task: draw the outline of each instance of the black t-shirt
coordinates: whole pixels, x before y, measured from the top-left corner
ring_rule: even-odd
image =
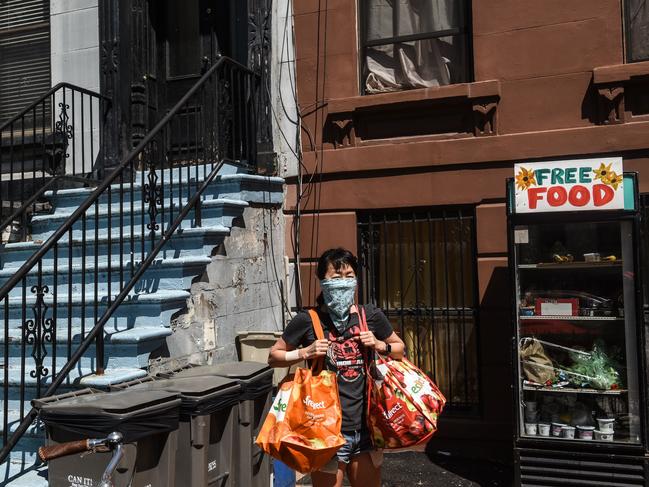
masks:
[[[350,314],[349,326],[341,337],[328,314],[317,310],[326,338],[332,342],[327,354],[325,362],[326,369],[336,372],[342,411],[342,429],[345,431],[361,429],[364,424],[365,409],[365,367],[363,357],[362,344],[356,338],[360,333],[360,325],[357,313]],[[299,312],[291,321],[286,328],[282,337],[287,344],[296,347],[301,346],[306,347],[316,340],[310,315],[306,310]],[[392,334],[393,330],[391,325],[387,318],[380,309],[373,305],[364,305],[368,327],[374,334],[377,339],[384,340]]]

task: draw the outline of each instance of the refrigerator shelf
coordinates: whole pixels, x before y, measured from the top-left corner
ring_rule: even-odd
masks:
[[[519,321],[542,321],[551,320],[574,321],[624,321],[624,317],[612,316],[580,316],[558,315],[548,315],[544,316],[536,315],[531,316],[519,316]]]
[[[532,269],[536,270],[541,269],[600,269],[605,269],[622,267],[624,261],[620,260],[612,262],[579,262],[557,263],[520,264],[517,265],[518,269]]]
[[[583,388],[569,388],[565,387],[561,388],[543,387],[541,386],[537,387],[526,385],[524,385],[522,390],[527,391],[543,392],[554,393],[565,393],[582,394],[597,395],[616,396],[624,394],[628,392],[628,389],[602,390]]]

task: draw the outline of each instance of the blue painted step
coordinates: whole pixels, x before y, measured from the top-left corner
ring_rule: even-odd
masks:
[[[117,308],[115,313],[107,323],[104,330],[108,333],[127,330],[133,328],[168,327],[173,314],[185,308],[190,294],[187,290],[160,291],[153,293],[144,293],[131,296]],[[67,327],[69,322],[75,329],[80,329],[83,321],[88,329],[95,323],[94,316],[94,306],[87,305],[95,296],[87,293],[85,300],[79,293],[72,297],[71,305],[69,311],[67,300],[57,300],[56,317],[60,327]],[[27,298],[27,309],[31,311],[23,317],[22,298],[13,298],[9,300],[9,325],[11,329],[20,327],[25,319],[33,318],[33,307],[36,301],[36,296],[32,295]],[[48,316],[54,316],[54,304],[52,295],[46,295],[43,300],[48,309]],[[101,298],[101,304],[98,308],[98,317],[106,310],[108,305],[108,298],[104,294]],[[0,316],[4,316],[4,299],[0,304]]]
[[[134,232],[140,232],[151,221],[146,208],[136,207],[132,214],[128,208],[122,218],[116,217],[117,211],[109,211],[109,206],[100,206],[97,214],[94,207],[88,209],[85,229],[87,238],[94,238],[95,228],[98,228],[99,235],[107,234],[110,226],[110,235],[115,238],[121,238],[129,239],[132,227]],[[195,210],[191,210],[181,224],[180,228],[220,226],[232,226],[233,219],[239,216],[248,205],[246,201],[219,198],[212,200],[204,200],[201,205],[201,226],[196,222]],[[37,215],[32,218],[32,236],[34,241],[45,241],[56,230],[69,219],[72,213],[55,213],[46,215]],[[156,217],[156,221],[162,228],[166,228],[180,212],[184,206],[185,202],[179,205],[176,201],[173,206],[165,208],[165,213],[160,212]],[[73,226],[73,239],[81,239],[83,234],[83,222],[80,218]]]
[[[94,294],[94,286],[97,285],[99,294],[116,294],[121,290],[120,283],[126,283],[130,278],[130,269],[136,272],[142,261],[132,261],[128,258],[122,258],[123,272],[119,272],[119,257],[115,257],[116,262],[101,262],[96,268],[93,261],[87,261],[85,267],[80,262],[72,263],[72,274],[69,274],[68,261],[59,261],[58,267],[48,266],[41,268],[40,285],[48,287],[48,294],[54,294],[55,279],[59,302],[67,299],[71,290],[71,294]],[[186,258],[172,259],[155,259],[129,294],[150,293],[159,290],[176,290],[189,289],[194,278],[204,272],[205,268],[211,261],[210,257],[192,256]],[[23,285],[26,289],[25,294],[33,294],[32,287],[40,284],[36,266],[25,278],[10,291],[9,297],[20,297],[23,293]],[[0,270],[0,286],[14,275],[16,270],[9,268]]]
[[[164,339],[172,333],[170,328],[162,327],[143,327],[111,334],[105,333],[105,368],[120,367],[129,367],[140,368],[148,366],[148,356],[159,347]],[[56,350],[51,342],[45,346],[47,353],[42,365],[52,372],[54,361],[54,350],[56,353],[56,370],[60,370],[67,362],[68,346],[73,353],[81,343],[82,329],[72,329],[71,341],[66,328],[56,334]],[[32,347],[23,336],[23,329],[11,329],[9,335],[9,362],[5,361],[4,366],[20,367],[23,360],[21,354],[24,342],[25,348],[25,361],[26,370],[30,371],[35,368],[35,361],[31,355]],[[80,368],[97,369],[95,350],[92,346],[77,364]],[[4,345],[4,337],[3,335],[0,345]]]
[[[179,258],[193,256],[208,256],[214,247],[221,243],[231,230],[226,225],[183,229],[179,229],[163,248],[157,257],[164,258]],[[4,252],[0,253],[0,268],[18,268],[35,252],[42,246],[41,242],[18,242],[6,244],[4,248]],[[74,260],[81,260],[83,253],[83,244],[86,243],[85,257],[87,262],[94,261],[95,245],[91,245],[79,238],[72,239],[72,255]],[[105,232],[98,240],[97,250],[98,262],[107,262],[109,253],[108,236]],[[138,233],[134,235],[135,242],[134,249],[135,258],[141,258],[141,245],[143,240],[145,245],[145,256],[150,248],[150,238],[148,234],[142,235]],[[111,239],[110,255],[115,257],[121,253],[130,254],[130,242],[120,244],[119,240]],[[67,264],[68,250],[68,238],[64,238],[57,251],[57,263]],[[52,248],[45,256],[42,261],[45,266],[54,265],[54,252]]]

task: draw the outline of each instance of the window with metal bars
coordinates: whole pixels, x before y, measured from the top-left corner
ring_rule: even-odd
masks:
[[[437,383],[448,399],[448,407],[460,411],[476,411],[479,404],[476,264],[474,209],[462,207],[411,211],[375,211],[358,214],[359,258],[361,266],[359,295],[361,303],[374,303],[383,310],[405,343],[408,358],[431,377]]]

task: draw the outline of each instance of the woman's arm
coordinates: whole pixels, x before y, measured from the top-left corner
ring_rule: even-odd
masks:
[[[289,367],[294,364],[310,359],[326,355],[328,344],[328,340],[317,340],[307,347],[298,349],[286,342],[283,338],[279,338],[275,344],[270,349],[268,360],[268,364],[272,367]]]

